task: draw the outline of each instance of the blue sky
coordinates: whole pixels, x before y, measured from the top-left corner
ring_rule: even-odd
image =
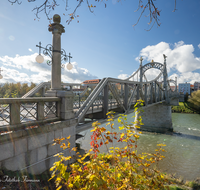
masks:
[[[106,9],[103,3],[95,3],[94,13],[89,13],[86,2],[77,11],[79,23],[75,20],[69,25],[66,24],[67,16],[73,10],[74,4],[70,4],[75,1],[69,0],[69,5],[71,9],[66,13],[63,6],[58,7],[50,14],[51,18],[54,14],[61,14],[61,23],[65,28],[65,33],[62,34],[62,47],[68,53],[70,52],[73,58],[71,61],[74,67],[70,72],[66,69],[62,70],[62,82],[81,82],[89,79],[109,77],[125,79],[138,69],[139,65],[138,57],[143,56],[144,60],[143,65],[152,60],[163,63],[163,53],[167,55],[167,62],[168,76],[172,78],[178,76],[178,83],[200,81],[200,39],[199,41],[200,27],[199,23],[200,15],[200,1],[196,0],[177,0],[177,11],[173,13],[174,5],[174,0],[156,0],[156,5],[161,12],[160,21],[162,26],[158,27],[155,25],[149,33],[145,30],[150,28],[147,23],[149,22],[149,18],[144,15],[137,26],[133,27],[141,12],[135,12],[138,5],[138,1],[126,0],[122,0],[118,4],[117,0],[108,0]],[[4,78],[0,80],[0,83],[11,82],[15,82],[28,83],[33,82],[38,83],[50,80],[50,74],[51,67],[44,63],[40,64],[36,63],[35,58],[39,52],[36,46],[41,40],[43,46],[52,43],[52,35],[48,30],[49,22],[43,13],[40,14],[40,20],[36,19],[34,12],[32,10],[41,0],[36,1],[36,3],[29,3],[25,0],[23,0],[21,5],[15,4],[11,5],[7,0],[1,0],[0,5],[0,66],[3,70],[2,74]],[[154,78],[158,73],[153,70],[147,74],[149,80]],[[61,6],[63,1],[59,1]]]

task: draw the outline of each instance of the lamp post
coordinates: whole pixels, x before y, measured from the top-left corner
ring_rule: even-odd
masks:
[[[65,32],[64,27],[64,26],[60,24],[61,19],[59,15],[57,14],[56,13],[53,17],[53,23],[49,25],[48,31],[52,32],[52,45],[48,44],[46,47],[42,47],[40,41],[39,45],[36,45],[36,47],[39,47],[39,54],[36,58],[36,60],[38,63],[42,63],[44,60],[43,56],[41,54],[41,49],[43,49],[43,51],[44,55],[48,55],[51,59],[51,61],[47,61],[47,64],[52,66],[51,71],[51,89],[48,91],[47,92],[48,96],[57,96],[57,92],[60,91],[61,91],[61,66],[62,68],[66,65],[62,64],[61,65],[61,61],[66,61],[68,57],[69,58],[69,62],[67,66],[67,69],[70,70],[74,67],[72,65],[70,62],[71,55],[69,52],[69,56],[68,56],[63,48],[61,51],[61,34]]]
[[[0,67],[0,79],[4,78],[3,77],[1,73],[1,71],[4,71],[2,70],[1,69]]]

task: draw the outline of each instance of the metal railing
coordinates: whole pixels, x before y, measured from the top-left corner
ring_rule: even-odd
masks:
[[[17,130],[21,129],[25,129],[26,127],[33,126],[41,124],[59,120],[60,118],[60,98],[56,97],[39,97],[35,98],[1,98],[0,101],[0,131]]]

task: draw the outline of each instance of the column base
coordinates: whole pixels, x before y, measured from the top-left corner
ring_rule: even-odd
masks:
[[[43,95],[46,97],[57,97],[57,94],[58,90],[50,90],[46,91],[47,92]]]
[[[60,97],[61,99],[61,109],[60,114],[61,118],[65,120],[67,119],[71,119],[75,117],[75,115],[73,109],[73,101],[74,95],[72,91],[58,91],[57,93],[57,97]]]

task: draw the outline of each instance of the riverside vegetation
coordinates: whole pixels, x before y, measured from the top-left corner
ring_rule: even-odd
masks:
[[[73,190],[78,189],[86,190],[101,189],[111,189],[115,190],[126,189],[183,189],[172,185],[171,184],[175,183],[183,186],[183,181],[172,179],[167,175],[160,172],[158,168],[158,163],[165,157],[161,154],[166,151],[162,148],[166,144],[158,144],[155,153],[146,153],[138,154],[137,149],[137,143],[139,139],[139,133],[137,130],[142,123],[142,118],[138,116],[138,120],[128,125],[126,115],[123,114],[119,116],[118,121],[120,124],[119,128],[120,132],[116,132],[113,126],[114,117],[113,112],[108,112],[108,122],[106,126],[110,126],[110,131],[104,127],[100,127],[100,123],[97,121],[92,124],[93,128],[91,138],[91,148],[86,154],[82,155],[76,153],[77,161],[74,163],[69,165],[66,163],[74,157],[72,156],[65,157],[62,153],[56,155],[59,159],[55,162],[50,170],[52,172],[50,180],[54,180],[57,190],[62,189],[60,188]],[[55,143],[53,144],[60,144],[63,149],[70,149],[69,137],[65,138],[59,139],[54,139]],[[143,101],[139,100],[135,106],[135,114],[139,114]],[[106,146],[107,152],[102,154],[100,150],[102,146]],[[113,147],[114,142],[119,142],[119,147]],[[71,151],[77,151],[77,148],[72,147]]]
[[[198,113],[198,110],[194,108],[194,105],[192,103],[188,102],[179,102],[179,106],[171,106],[172,108],[172,112],[181,113]]]
[[[195,91],[191,93],[191,96],[190,96],[186,93],[185,97],[184,98],[184,102],[179,102],[179,106],[172,106],[172,112],[181,113],[200,113],[200,90],[196,91]]]
[[[184,98],[184,102],[179,102],[179,106],[172,106],[172,112],[183,113],[200,113],[200,90],[196,91],[195,91],[191,93],[191,96],[187,95],[189,94],[187,92]]]

